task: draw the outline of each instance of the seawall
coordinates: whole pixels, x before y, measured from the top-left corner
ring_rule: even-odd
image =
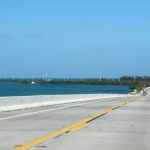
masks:
[[[126,94],[76,94],[74,95],[48,95],[30,96],[20,96],[4,97],[0,97],[0,112],[16,110],[29,108],[36,107],[51,105],[58,104],[68,103],[84,101],[99,99],[107,98],[122,97],[127,97],[132,95]]]

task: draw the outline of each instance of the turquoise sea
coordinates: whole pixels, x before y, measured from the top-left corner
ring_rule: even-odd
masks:
[[[0,96],[20,96],[39,95],[51,95],[70,94],[126,94],[130,92],[130,90],[128,86],[109,85],[89,85],[71,84],[34,84],[30,84],[14,83],[0,82]]]

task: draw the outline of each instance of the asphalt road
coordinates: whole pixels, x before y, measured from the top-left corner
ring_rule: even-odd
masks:
[[[143,96],[135,98],[122,98],[104,99],[85,102],[67,104],[51,106],[44,107],[31,109],[27,109],[18,111],[0,113],[0,150],[23,150],[23,144],[30,148],[28,149],[35,150],[99,150],[99,149],[104,150],[150,150],[150,94],[146,95],[148,96]],[[122,104],[116,109],[112,110],[112,106],[118,106],[118,104]],[[85,120],[87,118],[86,122],[80,123],[79,121]],[[124,104],[125,102],[129,102],[131,100],[136,100],[129,103]],[[36,140],[42,140],[44,141],[41,143]],[[93,116],[98,113],[99,116]],[[75,122],[79,122],[76,126]],[[69,126],[73,124],[73,128]],[[99,114],[104,113],[104,116]],[[36,141],[38,144],[34,144]],[[92,118],[88,117],[92,116]]]

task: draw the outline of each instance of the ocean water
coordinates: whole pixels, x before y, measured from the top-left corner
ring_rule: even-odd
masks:
[[[89,85],[71,84],[33,84],[35,85],[30,84],[14,83],[0,82],[0,96],[21,96],[40,95],[49,95],[72,94],[126,94],[130,92],[130,90],[128,86],[112,85]]]

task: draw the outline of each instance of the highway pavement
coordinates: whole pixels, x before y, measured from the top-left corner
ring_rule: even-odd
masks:
[[[96,100],[84,102],[65,104],[42,107],[22,110],[7,112],[0,113],[0,150],[26,150],[24,149],[36,150],[101,150],[150,150],[150,93],[146,96],[131,97],[119,98],[112,98]]]

